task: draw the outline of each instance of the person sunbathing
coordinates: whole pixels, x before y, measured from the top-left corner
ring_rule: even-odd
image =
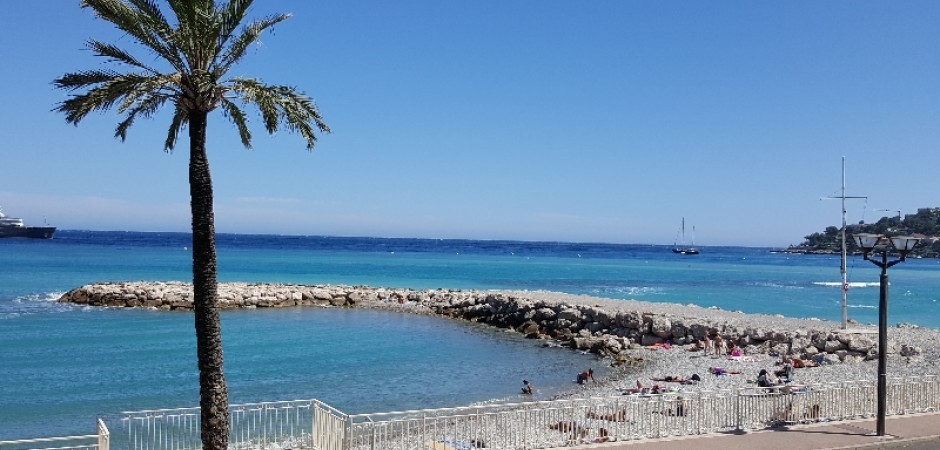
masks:
[[[652,378],[650,379],[653,381],[672,382],[686,384],[693,384],[701,380],[697,374],[693,374],[692,376],[688,378],[676,375],[670,375],[662,377]]]
[[[661,394],[665,393],[670,390],[664,386],[660,386],[659,384],[655,384],[650,387],[644,386],[638,379],[635,388],[620,389],[623,395],[638,394]]]
[[[600,414],[593,411],[589,411],[586,416],[591,419],[596,419],[615,422],[628,422],[627,411],[624,409],[615,413]]]
[[[801,368],[818,367],[819,364],[815,361],[811,359],[805,359],[807,360],[799,359],[793,359],[792,364],[794,368]]]
[[[689,379],[676,375],[666,375],[668,376],[652,378],[650,379],[653,381],[672,382],[676,382],[683,383]]]
[[[620,389],[623,395],[634,394],[642,393],[649,390],[649,388],[647,388],[641,383],[639,379],[637,379],[635,388],[628,388]]]
[[[655,343],[644,347],[650,350],[664,349],[668,349],[667,350],[672,348],[672,344],[668,342],[665,342],[661,343]]]
[[[805,385],[786,385],[779,388],[780,392],[787,394],[791,394],[804,393],[809,392],[810,388]]]
[[[737,374],[741,374],[743,372],[738,371],[725,369],[720,367],[710,367],[709,372],[715,375]]]
[[[577,436],[584,438],[588,435],[588,430],[585,426],[581,425],[574,421],[558,421],[560,422],[549,424],[548,427],[549,429],[556,430],[565,433],[570,433]]]

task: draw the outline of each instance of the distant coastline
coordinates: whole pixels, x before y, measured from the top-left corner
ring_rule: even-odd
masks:
[[[921,208],[914,214],[908,214],[902,218],[899,210],[897,217],[883,217],[873,223],[865,223],[845,224],[845,237],[844,242],[847,252],[854,255],[860,254],[852,236],[857,233],[869,233],[888,236],[915,236],[921,238],[921,242],[911,251],[910,256],[917,257],[940,258],[940,208],[933,207],[929,208]],[[783,251],[789,253],[818,254],[841,254],[843,244],[842,227],[829,226],[822,232],[815,232],[806,236],[804,241],[798,245],[792,245]]]
[[[828,248],[815,248],[799,246],[792,246],[787,248],[775,249],[771,251],[781,253],[799,254],[822,255],[837,255],[841,254],[841,250],[835,250]],[[854,256],[857,254],[853,252],[846,254]]]

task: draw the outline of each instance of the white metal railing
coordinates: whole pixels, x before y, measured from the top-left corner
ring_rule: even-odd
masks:
[[[91,435],[82,435],[31,439],[0,441],[0,449],[7,450],[109,450],[109,434],[108,429],[102,420],[97,419],[97,434]]]
[[[233,449],[274,450],[287,448],[296,449],[328,449],[340,447],[319,447],[314,444],[315,429],[319,430],[323,442],[329,442],[337,432],[335,425],[330,429],[318,429],[315,423],[319,408],[342,413],[317,400],[295,400],[231,405],[229,447]],[[111,438],[113,447],[117,449],[150,450],[193,450],[201,448],[200,407],[188,408],[152,410],[126,412],[105,418],[113,425],[114,433]],[[326,427],[328,423],[321,418],[320,428]]]
[[[343,450],[412,449],[522,449],[555,448],[591,442],[618,441],[713,433],[747,429],[761,429],[783,424],[846,420],[874,416],[877,395],[875,383],[867,380],[810,386],[752,387],[724,391],[679,392],[659,395],[635,395],[439,409],[406,411],[348,416],[349,428],[345,430],[346,444]],[[940,411],[940,381],[934,376],[889,380],[887,396],[889,415]]]
[[[565,447],[582,443],[632,440],[715,433],[748,429],[760,429],[787,423],[846,420],[873,416],[876,408],[876,384],[867,380],[806,386],[750,387],[731,390],[667,393],[658,395],[628,395],[478,406],[348,415],[318,400],[302,400],[231,405],[230,413],[231,426],[230,449],[270,450],[466,450],[479,448],[513,450]],[[98,435],[0,442],[0,450],[180,450],[201,449],[199,407],[129,412],[98,420]],[[887,414],[892,415],[940,411],[940,380],[935,376],[888,379]]]
[[[314,405],[312,431],[313,435],[313,448],[317,450],[342,450],[344,449],[348,418],[344,413],[332,407],[321,402],[316,402]]]

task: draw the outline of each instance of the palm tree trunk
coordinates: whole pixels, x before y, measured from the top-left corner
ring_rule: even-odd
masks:
[[[220,319],[217,291],[217,267],[215,241],[212,183],[206,151],[206,129],[207,113],[202,111],[191,111],[189,117],[190,157],[189,170],[191,196],[193,264],[194,310],[200,390],[201,424],[203,450],[227,450],[229,433],[228,393],[223,371],[223,356]]]

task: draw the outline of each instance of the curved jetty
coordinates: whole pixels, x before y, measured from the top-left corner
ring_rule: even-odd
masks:
[[[264,283],[220,283],[218,289],[221,308],[252,308],[309,306],[390,309],[422,314],[429,314],[483,323],[520,332],[531,338],[557,341],[559,345],[613,357],[615,364],[638,360],[636,350],[661,346],[690,346],[704,340],[706,336],[720,336],[726,342],[741,347],[745,355],[776,355],[815,360],[824,364],[869,361],[877,358],[877,335],[872,327],[860,327],[854,330],[838,330],[834,323],[819,320],[786,318],[779,316],[746,314],[696,306],[607,299],[540,291],[493,291],[440,289],[418,290],[362,286],[274,284]],[[191,310],[193,299],[192,284],[180,282],[153,282],[140,281],[89,284],[69,291],[58,302],[105,307],[140,307],[167,310]],[[890,342],[888,353],[905,358],[916,358],[923,352],[916,342]]]

